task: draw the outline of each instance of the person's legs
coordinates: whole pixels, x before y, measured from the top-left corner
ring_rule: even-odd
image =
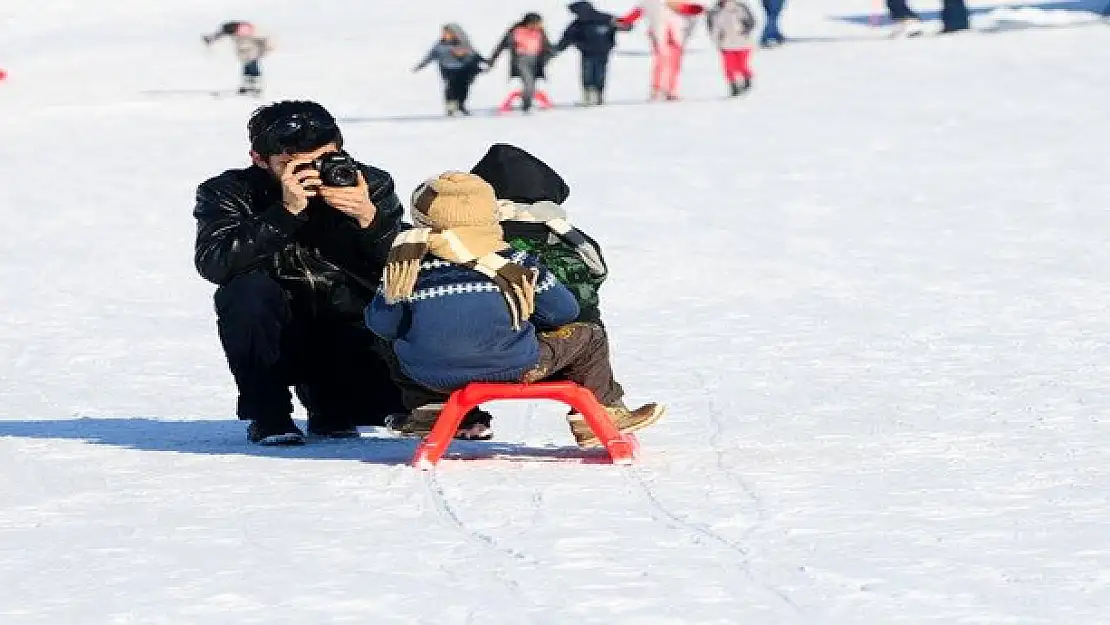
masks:
[[[735,79],[735,51],[731,50],[721,50],[720,52],[722,63],[722,70],[727,83],[732,84]]]
[[[890,19],[895,22],[908,19],[919,20],[919,16],[910,8],[905,0],[886,0],[886,5],[889,12]]]
[[[742,77],[749,81],[753,78],[754,74],[750,67],[750,63],[752,51],[750,48],[736,50],[736,64],[735,69]]]
[[[723,50],[722,55],[726,78],[730,88],[731,96],[737,96],[742,94],[750,88],[751,84],[752,72],[749,65],[751,49]]]
[[[258,60],[244,62],[242,74],[242,82],[239,91],[240,94],[247,94],[258,95],[261,91],[261,70]]]
[[[448,72],[442,72],[443,84],[443,94],[444,104],[449,113],[452,111],[452,105],[456,103],[455,91],[455,87]]]
[[[536,84],[536,77],[538,70],[539,58],[532,56],[519,56],[517,59],[517,70],[522,84],[521,95],[522,111],[530,111],[532,103],[534,97]]]
[[[218,288],[214,297],[220,341],[238,389],[237,412],[238,419],[251,421],[250,437],[252,441],[267,444],[297,443],[302,438],[291,417],[293,408],[289,389],[292,362],[295,358],[296,329],[286,293],[278,283],[263,272],[254,272],[240,275]]]
[[[653,97],[663,97],[670,98],[674,95],[675,85],[675,72],[679,61],[675,57],[676,46],[669,30],[664,30],[659,37],[655,40],[653,48],[653,60],[652,93]]]
[[[595,104],[604,104],[604,94],[606,83],[609,58],[609,54],[597,56],[596,61],[597,65],[595,69],[596,73],[595,75],[597,92],[595,100]]]
[[[684,51],[677,33],[671,32],[667,39],[667,45],[668,49],[667,58],[667,63],[663,73],[664,78],[661,86],[665,96],[669,99],[677,99],[682,59]]]
[[[593,94],[596,88],[595,73],[595,58],[584,54],[581,57],[582,104],[589,105],[593,104]]]
[[[964,0],[944,0],[942,10],[943,32],[948,33],[970,29],[969,16],[969,12]]]
[[[553,330],[537,333],[541,353],[539,361],[525,376],[524,381],[533,382],[557,376],[561,379],[572,381],[591,391],[604,406],[619,405],[624,393],[614,378],[610,365],[608,341],[604,330],[595,324],[574,322]]]
[[[391,377],[389,369],[380,357],[379,338],[366,328],[339,320],[315,320],[308,333],[304,358],[299,367],[297,393],[309,414],[309,432],[316,434],[341,437],[357,435],[356,425],[379,426],[384,425],[387,416],[403,411],[402,393]]]
[[[605,408],[618,430],[627,433],[652,425],[662,417],[665,408],[654,403],[630,411],[623,403],[624,390],[615,379],[611,368],[607,335],[603,328],[594,324],[575,322],[550,331],[538,333],[540,348],[540,360],[521,380],[526,383],[555,379],[571,381],[591,391]],[[582,446],[598,445],[598,439],[582,416],[572,412],[568,417],[568,423],[578,444]]]
[[[664,69],[667,64],[666,56],[667,52],[667,47],[660,41],[658,37],[652,37],[651,44],[652,53],[651,72],[651,99],[656,99],[663,96],[663,87],[662,89]]]
[[[465,77],[463,70],[448,70],[443,72],[443,78],[445,82],[445,104],[448,114],[453,114],[462,108],[462,102],[463,98],[462,94]]]
[[[445,402],[449,399],[450,393],[425,387],[405,375],[391,345],[382,341],[377,347],[378,352],[389,372],[393,382],[400,390],[404,414],[395,422],[389,424],[391,428],[406,434],[424,435],[431,429]],[[487,439],[492,437],[491,426],[491,415],[477,406],[466,414],[460,427],[459,438],[476,438]]]
[[[456,95],[458,96],[459,110],[465,115],[469,115],[470,113],[466,105],[466,102],[469,96],[469,90],[476,76],[474,72],[464,72],[459,78]]]
[[[782,44],[785,38],[779,28],[778,22],[784,5],[785,0],[762,0],[766,15],[766,22],[761,37],[761,45],[768,46]]]

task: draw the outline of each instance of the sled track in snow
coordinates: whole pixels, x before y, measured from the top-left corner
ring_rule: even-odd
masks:
[[[627,471],[631,482],[649,504],[650,512],[653,519],[685,535],[695,545],[715,544],[740,556],[740,561],[734,561],[736,567],[757,587],[774,596],[781,602],[800,615],[803,611],[788,594],[759,580],[751,568],[749,550],[742,545],[721,535],[709,528],[706,524],[688,520],[662,503],[643,476],[644,470],[633,467]],[[744,532],[746,537],[750,532],[750,528]]]
[[[715,544],[741,556],[734,564],[755,586],[772,595],[798,615],[802,615],[804,611],[788,593],[758,579],[751,566],[751,550],[739,542],[725,537],[711,529],[708,524],[689,520],[663,503],[645,477],[650,471],[633,465],[627,472],[629,481],[648,503],[651,515],[657,521],[686,535],[691,542],[698,545]],[[715,455],[715,460],[718,470],[739,485],[755,508],[756,517],[754,522],[744,530],[741,540],[748,538],[766,522],[768,515],[764,503],[744,477],[736,472],[726,461],[722,443],[723,429],[720,412],[713,401],[705,380],[700,373],[695,373],[699,384],[705,390],[706,406],[712,428],[709,443]]]
[[[494,537],[474,529],[461,520],[455,509],[450,503],[443,488],[433,470],[425,475],[426,484],[440,514],[454,526],[459,531],[467,535],[468,539],[484,547],[495,551],[517,562],[538,566],[542,564],[540,560],[522,551],[502,545]],[[536,506],[543,498],[533,497],[533,502]]]
[[[726,461],[726,456],[723,444],[723,436],[724,430],[721,415],[721,411],[712,397],[705,380],[700,373],[695,372],[699,385],[705,390],[706,404],[706,410],[710,420],[711,431],[709,441],[710,446],[713,450],[718,470],[740,486],[755,508],[756,519],[745,531],[742,538],[746,538],[765,524],[769,517],[765,504],[744,476]]]
[[[521,550],[506,546],[493,536],[470,527],[460,516],[439,480],[435,470],[422,473],[425,489],[441,519],[464,537],[482,552],[491,554],[512,568],[532,567],[541,571],[545,563],[538,558]],[[525,592],[525,584],[502,568],[492,569],[485,572],[492,580],[505,588],[518,604],[526,608],[519,611],[521,622],[532,623],[547,623],[546,618],[539,620],[534,616],[527,613],[528,608],[544,614],[552,612],[552,607],[529,598]],[[540,517],[544,499],[542,490],[535,490],[531,498],[533,524]],[[480,612],[476,610],[467,613],[465,624],[480,623]],[[535,410],[534,404],[527,407],[527,417],[529,424],[526,428],[527,433],[531,432],[530,422]],[[556,580],[546,579],[545,583],[556,583]]]
[[[460,518],[450,503],[434,471],[424,472],[422,478],[427,493],[441,519],[462,535],[481,552],[495,554],[502,560],[508,560],[512,566],[519,566],[522,561],[528,561],[528,556],[499,545],[495,539],[471,528]],[[527,598],[520,581],[501,568],[492,566],[483,571],[489,578],[504,588],[517,604],[521,605],[520,616],[522,622],[537,623],[527,612],[527,608],[540,609],[546,607]],[[472,611],[467,617],[467,623],[473,622],[476,616]]]

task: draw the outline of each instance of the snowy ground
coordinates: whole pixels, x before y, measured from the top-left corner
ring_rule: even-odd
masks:
[[[317,3],[266,1],[42,0],[0,8],[0,147],[0,298],[0,624],[389,623],[484,624],[1102,624],[1110,622],[1110,344],[1110,255],[1107,170],[1110,28],[1100,24],[888,42],[880,32],[828,18],[873,9],[869,0],[792,2],[783,27],[803,42],[756,56],[758,89],[745,101],[725,101],[716,59],[700,36],[688,59],[683,103],[643,106],[647,65],[641,33],[626,36],[612,70],[611,108],[554,110],[531,117],[440,120],[436,71],[408,74],[443,20],[460,19],[486,48],[519,10],[500,2],[419,2]],[[245,118],[255,103],[201,93],[234,85],[235,69],[226,46],[205,53],[198,36],[226,17],[253,18],[277,37],[268,97],[316,97],[342,116],[352,152],[393,172],[402,190],[445,168],[468,168],[494,140],[520,143],[544,157],[572,181],[571,216],[604,243],[614,274],[603,293],[620,375],[633,399],[669,402],[670,418],[641,436],[647,457],[635,468],[564,462],[570,439],[553,406],[495,405],[502,444],[459,446],[466,456],[521,455],[526,462],[456,460],[427,475],[404,466],[414,443],[381,438],[279,451],[249,447],[233,417],[234,389],[216,341],[210,286],[192,270],[192,191],[205,176],[245,162]],[[577,97],[575,53],[553,65],[550,92],[561,103]],[[475,108],[492,108],[507,89],[501,64],[475,90]],[[558,31],[566,21],[561,2],[532,2]]]

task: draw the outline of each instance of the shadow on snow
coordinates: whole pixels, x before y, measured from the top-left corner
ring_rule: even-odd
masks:
[[[90,444],[145,451],[225,456],[230,455],[300,459],[351,460],[380,465],[407,465],[416,450],[417,439],[384,435],[379,429],[356,440],[328,440],[309,437],[308,444],[298,447],[264,447],[248,443],[245,438],[245,423],[237,421],[195,420],[166,420],[140,417],[130,418],[83,417],[74,419],[25,421],[0,420],[0,438],[75,440]],[[576,446],[532,445],[499,441],[481,442],[454,441],[443,460],[497,460],[539,462],[608,463],[608,455],[601,449],[582,450]]]

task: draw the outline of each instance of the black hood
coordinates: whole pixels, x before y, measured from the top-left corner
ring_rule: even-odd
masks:
[[[612,17],[605,13],[598,11],[590,2],[582,0],[574,2],[568,5],[568,9],[580,20],[586,22],[607,22],[611,21]]]
[[[498,143],[493,145],[471,171],[491,185],[494,189],[498,199],[505,199],[529,204],[545,200],[561,204],[569,197],[570,189],[562,178],[544,162],[522,149],[508,144]]]

